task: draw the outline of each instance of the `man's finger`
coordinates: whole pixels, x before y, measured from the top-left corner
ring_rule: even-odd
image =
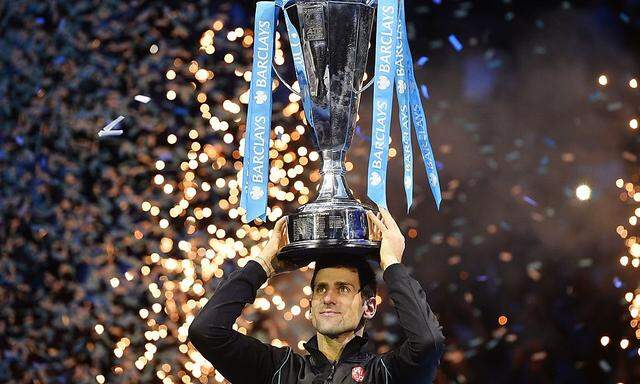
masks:
[[[283,217],[278,220],[277,220],[272,232],[272,237],[280,237],[283,232],[283,228],[285,223],[286,217]]]
[[[400,230],[397,224],[391,215],[389,211],[383,208],[379,208],[382,215],[384,222],[387,226],[390,229],[394,229],[398,231]]]
[[[283,227],[286,219],[287,218],[283,217],[278,220],[277,220],[275,225],[272,231],[271,235],[267,244],[273,243],[277,244],[276,241],[279,241],[283,233]]]
[[[374,212],[368,211],[367,210],[367,214],[371,221],[374,223],[378,230],[380,230],[383,234],[387,229],[387,228],[383,222],[372,213]]]
[[[281,235],[281,240],[283,240],[286,242],[288,242],[287,229],[288,221],[285,216],[282,219],[282,223],[280,231]]]
[[[373,237],[376,235],[377,229],[377,225],[373,220],[369,211],[366,211],[365,213],[367,217],[368,229],[371,237]]]
[[[283,217],[277,220],[274,228],[274,232],[281,232],[286,221],[286,217],[284,215]]]

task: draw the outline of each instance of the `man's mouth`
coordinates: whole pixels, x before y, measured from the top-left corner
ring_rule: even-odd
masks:
[[[320,314],[320,315],[328,317],[334,317],[339,315],[341,313],[334,311],[322,311]]]

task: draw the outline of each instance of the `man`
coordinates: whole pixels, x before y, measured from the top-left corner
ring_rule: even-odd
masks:
[[[431,383],[444,350],[444,338],[437,320],[426,300],[426,294],[417,281],[411,277],[401,262],[404,250],[404,237],[388,211],[381,209],[382,221],[371,212],[366,213],[375,230],[381,234],[380,265],[405,336],[404,342],[396,349],[380,355],[373,354],[364,327],[366,320],[374,317],[376,310],[375,276],[366,262],[352,264],[346,261],[317,263],[312,280],[311,321],[317,334],[303,345],[310,355],[295,354],[289,347],[281,348],[268,345],[233,330],[232,326],[246,304],[255,301],[256,292],[268,277],[292,269],[274,256],[285,243],[284,219],[278,220],[270,238],[259,257],[251,258],[243,268],[232,273],[228,279],[220,284],[215,293],[189,327],[189,340],[232,384],[277,383]]]

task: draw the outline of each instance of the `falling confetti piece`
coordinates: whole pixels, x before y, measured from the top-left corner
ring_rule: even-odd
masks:
[[[626,24],[628,24],[630,21],[630,17],[626,14],[621,12],[619,16],[621,20],[622,21]]]
[[[616,288],[621,288],[623,284],[620,278],[616,276],[613,280],[613,283]]]
[[[449,41],[452,45],[456,51],[460,52],[463,48],[463,46],[455,35],[451,34],[448,38]]]
[[[520,152],[517,150],[515,150],[505,155],[505,160],[509,162],[511,162],[520,159]]]
[[[124,132],[121,130],[113,130],[125,117],[121,115],[102,129],[98,134],[100,137],[105,136],[117,136],[122,134]]]
[[[607,104],[607,108],[606,106],[607,111],[611,112],[615,111],[620,110],[623,106],[622,102],[614,102]]]
[[[101,131],[97,134],[101,137],[108,136],[119,136],[123,134],[123,131],[121,130],[112,130],[110,131]]]
[[[578,261],[578,266],[581,268],[587,268],[592,266],[593,264],[593,259],[589,258],[583,258]]]
[[[540,164],[542,166],[544,166],[549,164],[549,157],[545,155],[545,157],[544,155],[542,159],[541,157]]]
[[[557,146],[557,144],[555,140],[549,137],[545,137],[544,140],[545,145],[550,148],[556,148]]]
[[[604,360],[600,360],[599,362],[599,366],[603,371],[607,372],[611,371],[611,366],[608,362]]]
[[[149,102],[151,99],[150,97],[142,95],[136,95],[134,98],[134,100],[145,104]]]
[[[421,84],[421,92],[424,98],[429,99],[429,94],[427,86],[423,84],[422,86]]]
[[[604,99],[603,94],[599,91],[597,91],[588,96],[590,97],[588,98],[590,102],[594,102],[599,101]]]
[[[498,58],[491,60],[488,62],[487,63],[487,68],[491,69],[495,69],[500,67],[503,65],[503,61],[500,59],[496,59]]]

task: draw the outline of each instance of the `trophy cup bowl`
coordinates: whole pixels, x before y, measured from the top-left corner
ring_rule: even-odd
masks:
[[[287,228],[288,244],[282,248],[277,257],[299,266],[327,257],[379,259],[380,239],[373,231],[365,210],[378,211],[374,204],[361,203],[354,198],[346,183],[344,160],[351,143],[355,128],[361,92],[368,87],[362,87],[375,11],[375,2],[363,0],[297,0],[295,4],[301,31],[303,56],[307,77],[312,110],[313,131],[312,141],[322,158],[321,181],[315,200],[300,207],[287,217]]]

